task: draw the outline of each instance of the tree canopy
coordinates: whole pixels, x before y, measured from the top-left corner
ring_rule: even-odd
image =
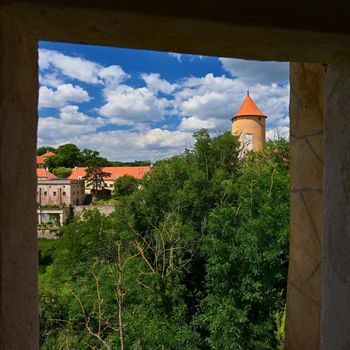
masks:
[[[88,166],[94,163],[98,162],[99,166],[103,167],[114,166],[146,166],[151,164],[151,162],[146,160],[142,161],[127,162],[113,161],[108,160],[107,158],[101,157],[98,151],[85,148],[80,150],[77,145],[73,144],[64,144],[56,148],[49,146],[43,146],[37,149],[37,155],[41,155],[49,151],[53,152],[57,155],[46,158],[45,167],[48,167],[50,171],[52,171],[57,168],[73,168],[76,166]]]
[[[71,168],[59,167],[54,169],[53,168],[53,173],[56,177],[61,178],[66,178],[70,176],[72,172],[72,170]]]
[[[76,218],[62,228],[59,239],[53,242],[40,241],[40,301],[41,349],[96,349],[239,350],[276,349],[281,339],[279,327],[285,304],[288,256],[289,199],[289,164],[288,145],[286,141],[268,142],[262,152],[251,152],[242,160],[238,159],[238,141],[229,132],[212,138],[205,129],[195,134],[195,145],[181,154],[158,162],[141,181],[142,190],[119,197],[115,212],[107,217],[96,211],[85,212],[81,219]]]
[[[139,184],[139,180],[132,176],[128,175],[124,175],[116,179],[114,183],[113,196],[117,198],[130,195],[138,188]]]
[[[97,158],[96,161],[92,160],[86,170],[86,174],[83,179],[85,180],[87,186],[92,188],[92,190],[96,195],[98,191],[105,189],[105,183],[104,178],[110,177],[111,173],[105,172],[100,164],[99,160]]]

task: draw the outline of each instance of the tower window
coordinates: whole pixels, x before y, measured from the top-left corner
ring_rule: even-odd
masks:
[[[253,150],[253,134],[247,134],[246,133],[245,138],[246,149],[249,151]]]

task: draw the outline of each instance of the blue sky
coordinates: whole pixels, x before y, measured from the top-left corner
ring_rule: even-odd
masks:
[[[110,159],[123,161],[149,159],[153,161],[176,154],[192,144],[192,132],[204,127],[215,133],[230,129],[232,116],[242,102],[249,87],[251,97],[268,117],[267,121],[268,137],[272,138],[276,133],[276,128],[283,133],[288,133],[289,73],[287,63],[246,61],[244,60],[151,51],[59,43],[41,42],[39,46],[39,113],[38,146],[47,145],[57,146],[64,143],[74,143],[83,148],[96,149],[104,156]]]

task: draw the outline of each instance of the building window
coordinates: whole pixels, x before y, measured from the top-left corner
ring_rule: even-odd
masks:
[[[63,196],[66,196],[66,192],[63,192]]]
[[[47,196],[47,191],[44,191],[44,196]]]
[[[56,196],[56,191],[54,191],[53,194],[53,196]]]
[[[246,134],[245,137],[246,147],[248,151],[254,150],[253,149],[253,134]]]

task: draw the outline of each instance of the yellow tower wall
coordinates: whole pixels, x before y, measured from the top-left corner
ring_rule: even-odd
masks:
[[[253,150],[258,151],[262,150],[266,137],[266,128],[265,126],[266,122],[265,117],[255,116],[240,116],[238,117],[234,117],[232,121],[232,134],[240,138],[240,139],[244,139],[246,135],[253,135],[253,139],[252,148]]]

